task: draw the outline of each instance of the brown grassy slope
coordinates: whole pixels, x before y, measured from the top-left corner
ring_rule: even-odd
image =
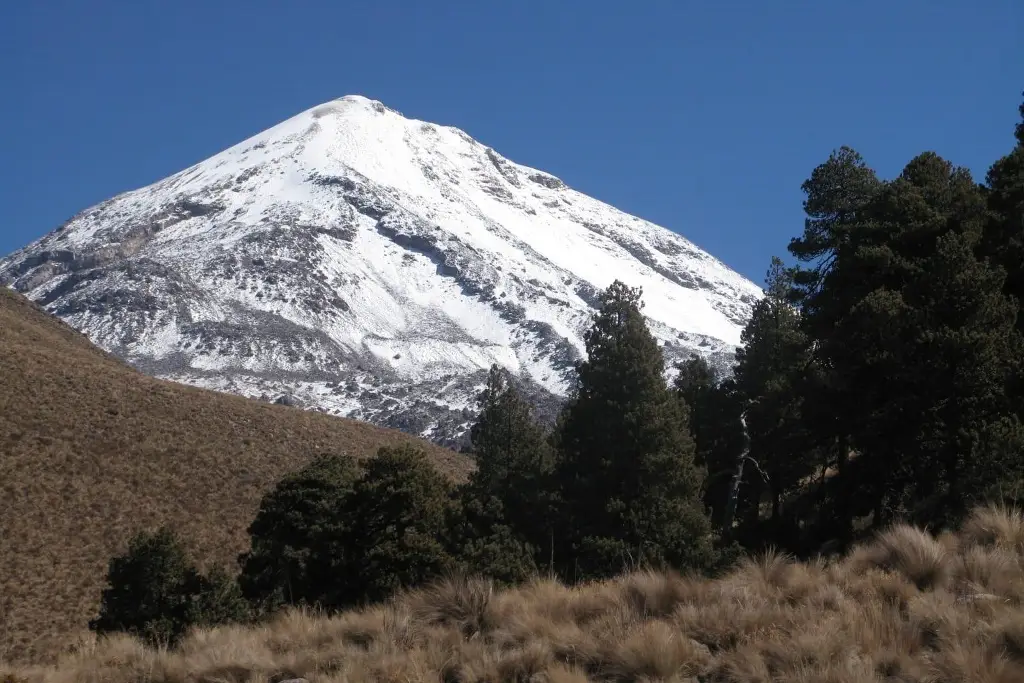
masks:
[[[168,522],[181,532],[201,563],[233,564],[236,554],[245,548],[245,531],[264,492],[284,474],[299,467],[319,452],[343,452],[364,457],[381,445],[412,440],[410,436],[362,423],[197,389],[146,377],[91,345],[86,338],[15,293],[0,286],[0,658],[24,660],[49,656],[76,631],[84,628],[97,607],[107,561],[112,554],[123,550],[132,531]],[[458,480],[467,472],[468,460],[451,451],[425,444],[442,470]]]
[[[454,580],[400,597],[390,603],[329,618],[291,612],[262,627],[228,627],[193,632],[176,652],[154,651],[125,636],[85,644],[51,669],[7,670],[8,681],[34,683],[266,683],[302,676],[312,683],[505,683],[669,682],[736,683],[1018,683],[1024,680],[1024,518],[1005,509],[979,510],[958,536],[945,535],[937,539],[909,527],[897,527],[838,562],[800,564],[774,554],[745,562],[721,580],[706,581],[656,573],[638,573],[573,589],[542,580],[516,590],[496,592],[483,582]]]

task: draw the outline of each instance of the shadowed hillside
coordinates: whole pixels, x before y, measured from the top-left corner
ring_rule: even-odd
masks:
[[[11,291],[0,287],[0,624],[0,660],[35,660],[52,655],[83,630],[97,608],[109,557],[122,551],[133,531],[169,523],[190,541],[190,550],[204,564],[231,565],[247,544],[245,529],[254,516],[261,495],[283,476],[322,452],[339,452],[361,457],[372,454],[379,446],[412,440],[407,435],[361,423],[188,387],[144,376],[91,345],[86,338]],[[464,456],[424,443],[441,471],[458,480],[466,476],[470,463]]]
[[[993,507],[976,511],[959,534],[935,537],[911,527],[895,527],[836,562],[798,563],[776,553],[745,561],[720,580],[702,580],[661,573],[636,573],[571,589],[544,579],[514,590],[497,591],[484,581],[451,580],[398,597],[390,603],[326,618],[301,612],[284,613],[265,627],[236,626],[194,631],[176,651],[155,651],[124,635],[85,644],[53,669],[10,671],[8,680],[28,683],[278,681],[300,676],[312,683],[335,683],[359,681],[493,683],[508,681],[547,683],[670,681],[681,683],[955,683],[1018,683],[1024,679],[1024,522],[1019,513]]]

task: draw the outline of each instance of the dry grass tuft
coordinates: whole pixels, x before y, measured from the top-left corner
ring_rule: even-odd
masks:
[[[589,679],[584,672],[578,669],[566,666],[562,664],[557,663],[548,668],[545,674],[546,683],[589,683]]]
[[[167,523],[179,529],[200,565],[234,566],[235,556],[247,546],[245,531],[255,513],[261,496],[283,475],[304,465],[319,452],[339,452],[361,457],[374,453],[379,446],[411,441],[411,436],[363,423],[202,390],[144,376],[91,345],[86,338],[19,295],[0,286],[0,574],[0,659],[11,661],[51,661],[77,638],[97,609],[109,558],[124,550],[133,532]],[[459,480],[470,466],[464,456],[423,443],[441,470]]]
[[[452,577],[437,582],[431,586],[406,596],[404,600],[415,618],[424,624],[456,630],[468,639],[491,630],[502,621],[501,608],[494,599],[495,589],[492,581],[460,577]]]
[[[600,675],[617,680],[634,680],[638,678],[652,680],[670,680],[697,675],[705,672],[712,659],[709,649],[681,633],[674,625],[658,620],[643,623],[614,639],[603,643],[604,651],[594,667]]]
[[[0,683],[272,683],[294,676],[316,683],[619,683],[632,682],[775,683],[781,681],[811,683],[1006,683],[1024,681],[1024,614],[1019,601],[1024,572],[1024,556],[1003,532],[980,544],[975,526],[959,538],[934,539],[913,529],[898,526],[838,562],[801,563],[773,551],[741,563],[732,573],[715,581],[648,572],[633,573],[613,580],[570,588],[545,578],[512,590],[496,590],[489,582],[454,576],[422,590],[403,593],[387,603],[328,617],[304,610],[287,610],[259,627],[227,627],[193,632],[176,651],[152,650],[125,636],[82,642],[51,668],[0,668]]]
[[[995,504],[977,509],[972,514],[964,525],[961,534],[965,542],[982,546],[994,546],[1018,554],[1024,554],[1024,512],[1003,505]]]
[[[1018,612],[1004,617],[994,625],[992,630],[996,635],[1006,657],[1019,664],[1024,664],[1024,613]]]
[[[924,531],[905,525],[898,525],[879,535],[873,543],[861,548],[850,557],[850,563],[855,570],[874,568],[897,572],[906,578],[921,590],[943,587],[947,585],[952,576],[952,567],[947,549],[942,543]]]
[[[636,612],[654,617],[665,617],[672,614],[679,605],[697,600],[702,588],[698,581],[686,579],[675,573],[662,573],[650,571],[642,571],[624,576],[620,584],[624,597]]]

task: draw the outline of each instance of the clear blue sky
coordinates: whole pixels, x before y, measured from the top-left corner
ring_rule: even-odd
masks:
[[[169,175],[317,103],[346,94],[365,94],[413,117],[459,127],[514,160],[552,172],[586,193],[680,232],[759,283],[772,254],[784,255],[788,239],[802,230],[800,183],[836,146],[853,145],[883,176],[894,176],[913,155],[931,149],[982,176],[990,163],[1009,150],[1024,82],[1024,0],[713,1],[595,0],[336,1],[290,0],[8,0],[0,4],[3,105],[0,109],[0,255],[24,245],[90,204]]]

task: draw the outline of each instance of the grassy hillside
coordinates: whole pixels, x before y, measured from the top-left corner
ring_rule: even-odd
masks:
[[[779,681],[806,683],[1018,683],[1024,680],[1024,524],[1020,514],[993,508],[976,512],[960,534],[936,538],[910,527],[897,527],[836,562],[801,564],[775,554],[746,561],[723,579],[707,581],[654,573],[635,573],[616,580],[571,589],[545,580],[517,589],[497,593],[484,582],[454,580],[396,598],[392,603],[328,618],[293,611],[260,628],[230,627],[194,632],[176,652],[154,651],[125,636],[86,643],[52,669],[8,670],[9,680],[33,683],[264,682],[303,676],[311,683],[379,681],[390,683],[498,683],[503,682],[570,683],[634,681],[700,681],[704,683],[765,683]]]
[[[0,660],[25,661],[49,657],[81,632],[96,609],[109,557],[124,550],[128,538],[136,529],[170,523],[180,532],[201,564],[233,565],[236,554],[246,547],[245,531],[263,493],[284,474],[299,467],[319,452],[342,452],[357,456],[371,455],[379,446],[413,439],[407,435],[362,423],[206,391],[145,377],[90,344],[86,338],[14,292],[0,288]],[[440,469],[455,479],[464,477],[470,465],[464,456],[426,444]]]

